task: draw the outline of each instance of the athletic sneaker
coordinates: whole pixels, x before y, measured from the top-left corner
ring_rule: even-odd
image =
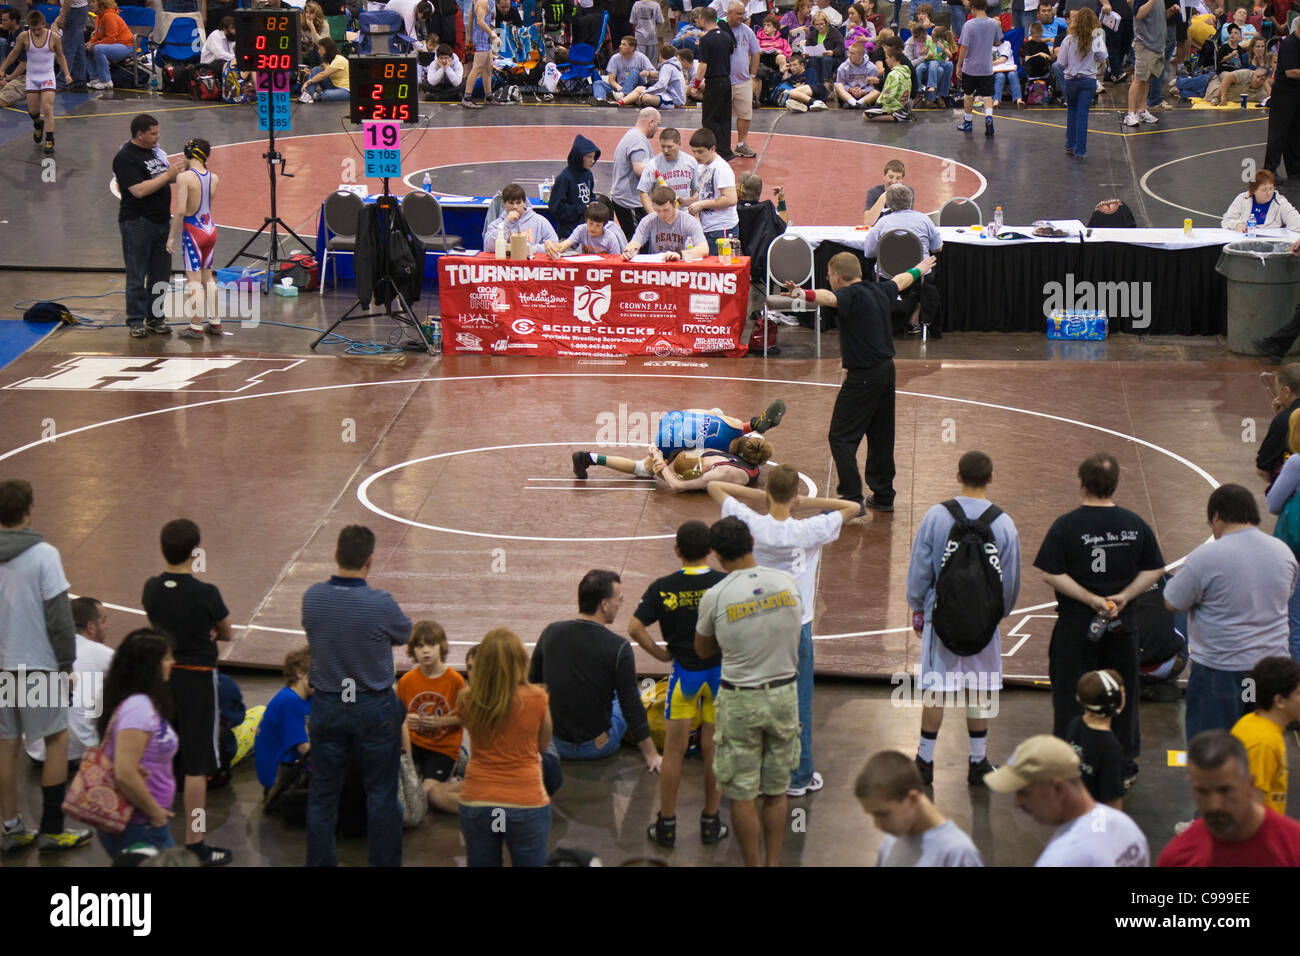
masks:
[[[814,772],[808,783],[802,787],[796,787],[792,786],[787,789],[787,797],[801,797],[810,792],[816,792],[824,787],[824,781],[822,777],[819,773]]]
[[[993,772],[997,769],[986,757],[977,763],[970,763],[968,771],[968,784],[972,786],[985,786],[984,777],[988,774]]]
[[[299,101],[302,103],[313,103],[314,99],[309,91],[303,90],[300,96]]]
[[[213,323],[205,322],[203,330],[206,334],[219,337],[223,335],[222,325],[219,323]]]
[[[922,781],[925,786],[932,786],[934,773],[934,765],[932,761],[924,761],[917,755],[914,760]]]
[[[205,842],[201,841],[199,843],[186,845],[186,850],[194,854],[198,859],[201,866],[206,867],[212,867],[225,865],[231,862],[233,855],[228,849],[208,846]]]
[[[985,137],[991,137],[994,135],[994,123],[992,118],[985,116]]]
[[[509,102],[518,103],[522,103],[522,95],[517,85],[513,85],[509,87]]]
[[[134,338],[147,338],[149,330],[144,324],[129,326],[129,335]]]
[[[463,108],[470,109],[482,109],[483,105],[468,99],[462,99],[460,104]]]
[[[56,834],[41,833],[39,838],[38,847],[38,853],[45,853],[56,852],[73,849],[86,845],[92,839],[92,833],[89,829],[69,828],[60,833]]]
[[[178,338],[192,340],[203,340],[205,336],[203,329],[196,329],[192,326],[186,326],[182,331],[178,333]]]
[[[702,813],[700,818],[701,834],[701,842],[705,845],[716,845],[729,834],[729,828],[721,821],[720,814],[708,815]]]
[[[33,133],[34,143],[38,145],[42,144],[44,137],[44,119],[42,119],[33,123]]]
[[[656,822],[647,828],[647,837],[662,847],[671,848],[675,845],[676,825],[676,817],[665,820],[661,813],[657,813]]]
[[[165,320],[159,319],[154,321],[147,321],[146,326],[147,330],[155,334],[166,335],[171,335],[172,332]]]
[[[812,102],[809,108],[814,111],[823,111],[828,109],[827,105],[823,100],[817,99]]]
[[[588,478],[588,469],[591,463],[590,456],[585,451],[580,451],[572,453],[572,460],[573,468],[576,478],[584,480]]]
[[[47,133],[45,136],[43,151],[47,154],[52,154],[55,150],[55,141],[53,133]]]
[[[5,827],[3,833],[3,841],[0,845],[0,852],[6,853],[27,847],[38,837],[38,831],[26,828],[19,816],[17,825],[13,828]]]
[[[957,130],[961,132],[971,132],[973,129],[973,125],[972,121],[963,120],[957,124]]]
[[[1144,109],[1138,116],[1138,118],[1142,123],[1155,124],[1159,122],[1159,119],[1151,113],[1148,109]]]
[[[1127,113],[1122,120],[1123,125],[1127,127],[1135,127],[1139,125],[1141,121],[1136,113]]]
[[[95,90],[113,89],[113,85],[111,81],[106,82],[97,80],[92,80],[87,83],[88,89]]]
[[[885,513],[891,513],[895,510],[892,502],[881,502],[874,494],[867,497],[864,502],[864,506],[869,509]]]
[[[736,155],[746,158],[755,158],[756,154],[746,143],[740,143],[735,147],[734,151]]]
[[[751,420],[751,427],[753,431],[763,434],[768,430],[779,425],[786,411],[787,407],[783,400],[777,399],[763,413]]]
[[[789,98],[786,103],[786,108],[792,111],[800,113],[806,113],[809,109],[808,105],[792,98]]]

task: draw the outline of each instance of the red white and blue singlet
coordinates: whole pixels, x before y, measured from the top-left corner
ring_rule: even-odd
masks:
[[[191,272],[212,268],[214,264],[217,233],[215,224],[210,215],[211,181],[211,171],[200,172],[193,170],[199,180],[201,189],[201,197],[199,205],[194,214],[185,216],[183,220],[182,247],[184,269]]]

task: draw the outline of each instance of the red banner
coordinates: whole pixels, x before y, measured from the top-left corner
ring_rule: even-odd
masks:
[[[440,303],[444,352],[558,356],[676,355],[721,354],[736,357],[748,351],[741,341],[748,303],[750,260],[741,256],[724,266],[716,257],[694,262],[637,262],[608,257],[578,261],[540,257],[525,261],[499,260],[487,254],[476,257],[443,256],[438,260]]]

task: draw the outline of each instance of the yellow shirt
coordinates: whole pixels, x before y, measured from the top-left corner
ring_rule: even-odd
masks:
[[[346,90],[350,89],[350,79],[347,59],[340,54],[328,65],[329,78],[335,87]]]
[[[1242,717],[1231,730],[1232,735],[1242,742],[1246,749],[1255,787],[1266,794],[1266,805],[1284,815],[1286,811],[1287,785],[1287,761],[1283,731],[1276,723],[1255,711]]]
[[[1205,40],[1216,33],[1215,21],[1213,16],[1206,14],[1194,16],[1188,26],[1188,35],[1193,48],[1199,48]]]

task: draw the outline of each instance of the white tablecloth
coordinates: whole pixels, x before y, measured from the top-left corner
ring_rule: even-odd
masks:
[[[1063,242],[1114,242],[1170,250],[1210,246],[1221,246],[1246,238],[1242,233],[1218,228],[1196,228],[1187,235],[1180,229],[1135,228],[1131,229],[1103,228],[1093,229],[1088,236],[1084,224],[1078,220],[1051,221],[1054,227],[1066,231],[1070,235],[1061,238],[1037,237],[1023,240],[995,239],[977,235],[967,227],[939,227],[945,245],[950,242],[971,245],[991,245]],[[864,248],[867,229],[851,226],[802,226],[790,225],[785,234],[803,236],[815,249],[821,242],[832,241],[860,251]],[[1294,241],[1300,235],[1279,229],[1258,231],[1255,238]],[[1003,231],[1031,235],[1033,226],[1003,226]]]

